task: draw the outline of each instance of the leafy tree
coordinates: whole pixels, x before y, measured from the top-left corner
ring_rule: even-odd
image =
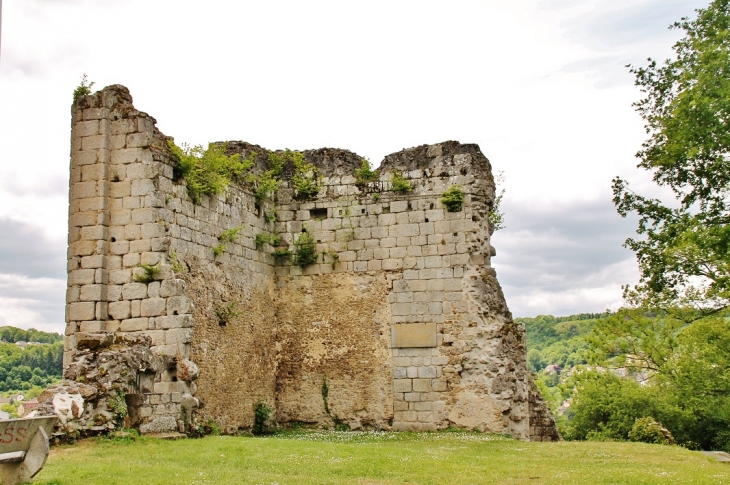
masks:
[[[504,214],[501,210],[501,205],[505,190],[503,187],[500,192],[497,187],[505,182],[505,177],[504,172],[500,170],[494,178],[495,184],[495,198],[492,207],[488,213],[488,221],[490,225],[490,229],[491,233],[505,228],[505,219]]]
[[[673,46],[675,57],[660,64],[650,58],[648,66],[630,69],[636,76],[635,83],[646,96],[634,105],[644,120],[648,138],[637,155],[640,167],[653,173],[653,180],[660,186],[670,188],[676,199],[670,206],[657,199],[646,198],[631,191],[628,182],[619,178],[613,180],[614,201],[620,214],[636,213],[639,217],[638,237],[628,239],[625,245],[636,252],[641,272],[641,283],[627,295],[633,303],[692,304],[706,311],[715,311],[726,308],[730,302],[730,230],[727,225],[730,215],[730,52],[730,0],[715,0],[707,8],[697,10],[697,19],[684,18],[672,27],[684,30],[685,36]]]
[[[528,351],[527,356],[527,361],[530,371],[535,373],[541,370],[544,366],[544,362],[541,354],[539,350],[533,348]]]
[[[571,416],[566,428],[561,431],[567,439],[622,440],[627,440],[636,420],[647,417],[655,417],[665,426],[669,423],[672,427],[683,419],[683,411],[665,400],[651,388],[643,388],[635,381],[618,377],[610,373],[585,372],[577,380],[577,390],[571,408]]]

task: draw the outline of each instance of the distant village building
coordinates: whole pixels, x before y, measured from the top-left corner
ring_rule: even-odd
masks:
[[[19,417],[29,417],[28,415],[33,411],[41,405],[35,398],[30,401],[21,403],[18,407],[17,413]]]

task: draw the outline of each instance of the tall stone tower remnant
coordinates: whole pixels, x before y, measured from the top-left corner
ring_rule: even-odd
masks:
[[[410,148],[385,157],[376,180],[365,182],[354,177],[363,159],[350,151],[326,148],[301,152],[323,178],[318,195],[298,199],[286,170],[274,201],[262,202],[246,184],[231,184],[222,196],[204,196],[196,203],[189,197],[184,180],[176,180],[177,161],[152,117],[135,109],[128,89],[114,84],[73,104],[69,223],[67,318],[63,393],[84,402],[66,417],[88,428],[105,426],[103,416],[113,415],[114,400],[123,397],[128,409],[125,423],[146,432],[187,431],[194,423],[212,420],[227,431],[252,427],[254,403],[265,401],[273,406],[278,423],[301,422],[324,426],[346,424],[353,429],[437,430],[451,426],[511,435],[522,440],[557,440],[554,423],[526,369],[525,329],[513,321],[489,260],[494,255],[488,218],[496,192],[489,162],[476,145],[447,142]],[[316,261],[300,267],[285,256],[305,234],[314,243]],[[256,157],[258,171],[270,150],[243,142],[227,142],[227,152]],[[439,199],[454,184],[466,194],[461,210],[450,212]],[[392,191],[392,173],[401,172],[413,189],[408,192]],[[222,233],[233,230],[235,237],[220,241]]]

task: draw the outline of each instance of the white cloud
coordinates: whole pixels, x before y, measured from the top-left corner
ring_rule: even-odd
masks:
[[[699,0],[517,0],[509,2],[405,0],[391,1],[278,0],[270,2],[176,1],[5,0],[0,63],[0,218],[43,229],[37,234],[49,243],[35,254],[55,267],[54,279],[63,272],[65,242],[71,93],[85,71],[98,87],[117,83],[129,86],[138,108],[155,116],[162,131],[180,141],[203,143],[214,140],[241,139],[270,148],[306,149],[326,146],[350,149],[378,163],[385,155],[406,147],[452,139],[479,144],[496,168],[506,170],[509,203],[527,207],[559,207],[551,216],[553,235],[527,210],[508,210],[508,230],[495,236],[500,274],[516,315],[533,311],[525,295],[551,294],[551,300],[566,299],[565,308],[601,304],[619,290],[621,272],[608,273],[606,283],[590,282],[590,297],[576,298],[583,291],[569,283],[631,258],[619,246],[634,230],[633,225],[587,224],[583,230],[601,235],[591,239],[574,233],[574,209],[600,195],[603,209],[585,218],[617,218],[610,209],[610,179],[617,174],[630,178],[639,192],[656,192],[647,176],[636,171],[634,155],[645,135],[631,104],[640,96],[623,64],[667,55],[678,34],[665,27],[702,4]],[[28,240],[9,232],[13,248],[23,248]],[[532,283],[524,277],[525,267],[541,275]],[[63,297],[57,298],[55,314],[63,312]],[[0,254],[0,265],[10,266],[8,254]],[[8,298],[7,289],[0,289],[0,298]],[[13,309],[25,306],[16,297]],[[528,252],[528,244],[543,250]],[[567,254],[579,255],[572,263]]]
[[[30,278],[25,276],[8,274],[0,274],[0,326],[9,325],[24,328],[32,327],[41,330],[63,333],[65,328],[63,304],[59,305],[59,302],[65,301],[66,279],[36,278]]]

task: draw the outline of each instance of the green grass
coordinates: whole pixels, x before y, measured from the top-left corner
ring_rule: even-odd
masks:
[[[563,442],[557,443],[526,443],[491,435],[458,432],[433,434],[328,432],[295,432],[263,438],[221,436],[194,440],[167,441],[144,439],[132,443],[106,440],[87,440],[74,445],[54,448],[46,466],[36,478],[34,484],[56,485],[77,484],[93,485],[136,484],[276,484],[521,484],[721,484],[730,483],[730,467],[684,448],[632,443]]]

